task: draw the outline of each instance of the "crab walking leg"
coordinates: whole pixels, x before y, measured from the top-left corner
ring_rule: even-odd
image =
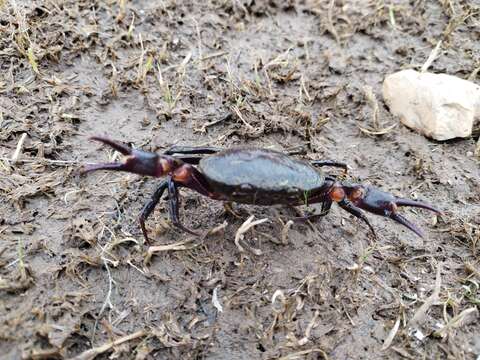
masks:
[[[344,200],[338,203],[338,204],[341,208],[345,210],[354,216],[361,219],[362,220],[368,225],[373,234],[376,239],[377,237],[375,230],[369,221],[367,217],[363,214],[361,210],[346,200]]]
[[[181,160],[186,163],[193,165],[197,165],[203,157],[202,155],[214,154],[222,150],[221,148],[211,147],[197,147],[177,146],[173,146],[164,152],[165,155],[170,155],[176,158]]]
[[[152,212],[160,200],[162,195],[168,187],[168,180],[164,179],[159,185],[152,196],[150,200],[146,203],[141,212],[139,216],[139,221],[144,238],[146,243],[149,243],[149,239],[146,231],[145,222]]]
[[[322,202],[321,213],[322,214],[327,215],[329,212],[331,208],[332,204],[332,200],[328,199],[326,199]]]
[[[303,223],[309,221],[313,221],[323,217],[327,215],[327,213],[325,212],[319,212],[321,213],[317,213],[303,216],[298,217],[294,217],[289,220],[291,220],[298,223]]]
[[[332,202],[331,200],[327,199],[321,203],[321,209],[320,213],[315,213],[313,214],[300,217],[293,218],[294,221],[302,221],[315,220],[326,216],[329,212],[331,208]]]
[[[178,159],[185,163],[192,165],[198,165],[203,158],[203,156],[201,155],[180,155],[180,157],[178,153],[176,153],[172,155],[169,155],[175,157],[175,159]]]
[[[173,146],[164,152],[165,155],[173,155],[171,156],[180,155],[202,155],[215,154],[226,149],[215,147],[205,147],[183,146]],[[305,153],[297,148],[293,149],[288,149],[284,152],[290,156],[293,155],[301,154]],[[182,157],[177,157],[180,158]]]
[[[139,219],[140,225],[145,239],[147,243],[149,243],[149,239],[146,231],[145,222],[156,206],[157,205],[166,189],[168,189],[169,215],[173,225],[185,231],[194,235],[198,235],[184,226],[183,226],[179,220],[179,209],[178,192],[176,183],[169,177],[163,180],[158,187],[149,202],[145,205],[140,214]]]
[[[193,235],[198,235],[197,233],[187,228],[180,222],[179,217],[179,204],[177,184],[169,177],[167,180],[168,185],[169,201],[169,213],[172,224],[180,229]]]
[[[188,155],[209,154],[213,154],[223,150],[222,148],[212,147],[200,147],[180,146],[172,146],[172,147],[165,151],[164,154],[169,155],[173,155],[177,154]]]
[[[310,163],[314,166],[321,167],[325,166],[336,167],[342,168],[345,172],[345,174],[348,170],[348,167],[346,163],[339,162],[332,160],[316,160],[314,161],[310,161]]]

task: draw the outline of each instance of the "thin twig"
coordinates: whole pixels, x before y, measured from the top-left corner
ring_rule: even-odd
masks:
[[[124,343],[147,335],[147,331],[141,330],[132,334],[124,336],[112,342],[107,343],[98,347],[93,348],[83,352],[72,359],[73,360],[92,360],[97,356],[109,350],[115,346],[120,345]]]
[[[83,163],[78,161],[72,160],[55,160],[43,158],[41,159],[17,159],[16,163],[36,163],[42,165],[48,164],[60,166],[77,165],[93,165],[96,163],[91,163],[87,162]],[[12,158],[0,157],[0,161],[4,161],[8,163],[12,161]]]

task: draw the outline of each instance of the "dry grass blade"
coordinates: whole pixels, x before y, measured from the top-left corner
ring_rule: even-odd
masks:
[[[198,243],[193,245],[188,246],[186,245],[196,240],[196,238],[190,238],[175,243],[164,245],[150,246],[148,249],[144,259],[144,263],[145,265],[149,263],[152,257],[155,253],[169,251],[181,251],[190,249],[196,247],[208,236],[216,234],[222,231],[227,227],[228,223],[225,221],[219,225],[214,228],[209,230],[199,237]]]
[[[212,302],[213,306],[217,309],[218,312],[223,312],[223,308],[218,298],[218,290],[220,286],[219,285],[214,288],[212,296]]]
[[[11,161],[14,163],[12,164],[17,164],[23,148],[23,145],[27,136],[27,133],[23,133],[20,138],[18,142],[14,153],[11,158]]]
[[[179,75],[184,76],[186,71],[186,67],[190,60],[191,60],[193,53],[190,51],[185,57],[182,61],[178,66],[176,70]]]
[[[475,68],[471,73],[467,79],[467,80],[472,81],[474,81],[477,77],[480,72],[480,66],[479,66]]]
[[[310,102],[312,101],[312,98],[309,93],[305,82],[305,76],[302,74],[300,78],[300,98],[301,98],[302,93],[306,95],[304,96],[308,99],[306,100]]]
[[[112,250],[116,247],[124,243],[132,242],[136,244],[137,245],[139,245],[139,243],[135,238],[131,237],[124,237],[126,238],[121,238],[119,239],[115,238],[115,240],[107,245],[106,250],[106,252],[108,252]]]
[[[37,165],[53,165],[57,166],[88,165],[93,165],[94,163],[85,162],[81,162],[72,160],[55,160],[43,158],[44,159],[16,159],[16,163],[31,163]],[[0,157],[0,161],[4,161],[4,162],[8,163],[12,161],[12,158]]]
[[[201,33],[199,25],[197,21],[194,17],[192,17],[192,21],[194,25],[196,32],[197,36],[198,48],[198,58],[201,60],[203,58],[202,41],[201,37]]]
[[[423,65],[421,69],[421,71],[422,73],[427,71],[428,69],[438,56],[438,54],[440,50],[442,44],[442,40],[440,40],[430,54],[426,61]]]
[[[64,349],[53,348],[49,348],[47,349],[34,349],[28,352],[24,352],[22,355],[23,360],[24,359],[32,359],[36,360],[47,359],[52,359],[65,358],[65,354],[62,350]]]
[[[0,275],[0,290],[11,292],[21,291],[26,289],[30,287],[33,283],[33,278],[30,271],[28,265],[24,261],[25,254],[24,253],[24,244],[22,239],[20,239],[17,244],[17,252],[18,256],[16,260],[10,263],[7,267],[14,264],[18,264],[18,275],[16,275],[14,280],[8,280],[4,279]]]
[[[244,239],[244,234],[249,230],[255,226],[265,222],[269,220],[266,218],[254,221],[253,222],[254,216],[255,215],[251,215],[241,226],[237,231],[235,237],[235,243],[240,252],[245,252],[245,251],[244,247],[240,244],[240,241]],[[248,247],[250,248],[248,249],[256,255],[260,255],[262,254],[261,250]]]
[[[398,125],[396,123],[392,125],[382,129],[379,122],[379,106],[378,101],[375,95],[371,86],[365,86],[363,89],[364,95],[368,103],[372,110],[372,128],[365,128],[357,125],[360,130],[364,133],[368,135],[383,135],[389,132]]]
[[[147,255],[146,259],[148,258],[149,261],[151,257],[155,253],[167,251],[171,251],[186,250],[190,248],[185,245],[192,242],[194,238],[188,238],[190,239],[183,240],[175,243],[164,245],[150,246],[147,251]],[[145,261],[148,262],[147,260]]]
[[[292,48],[290,46],[286,51],[280,54],[272,60],[265,64],[264,68],[268,69],[275,66],[285,64],[289,63],[288,62],[288,58],[289,54],[292,50]]]
[[[417,327],[420,323],[424,322],[426,314],[428,310],[433,304],[439,300],[439,296],[441,288],[441,264],[439,263],[437,267],[436,279],[434,289],[432,293],[420,307],[415,313],[411,320],[408,322],[409,327]]]
[[[331,0],[329,4],[327,15],[327,29],[331,34],[334,38],[338,45],[340,45],[340,38],[336,29],[333,22],[333,9],[335,5],[335,0]]]
[[[225,221],[223,223],[215,227],[207,232],[206,236],[208,236],[216,234],[222,231],[227,227],[228,223],[229,222]]]
[[[30,64],[35,74],[39,75],[38,64],[32,47],[30,46],[27,51],[27,57]]]
[[[93,344],[93,340],[97,326],[98,322],[106,308],[113,309],[113,305],[111,301],[111,296],[113,288],[114,281],[109,267],[108,264],[109,260],[106,258],[102,256],[101,258],[107,271],[108,279],[108,290],[104,301],[96,319],[92,334],[92,342]]]
[[[220,51],[218,52],[217,52],[206,55],[200,59],[200,61],[204,61],[218,57],[220,57],[228,54],[228,53],[224,51]]]
[[[389,8],[389,17],[390,23],[393,29],[396,30],[396,25],[395,14],[395,10],[393,5],[390,5]]]
[[[194,128],[194,132],[205,133],[208,127],[218,124],[222,122],[230,120],[232,117],[232,113],[230,112],[229,111],[226,115],[216,120],[211,121],[204,124],[200,127]]]
[[[119,11],[115,20],[120,23],[125,18],[126,14],[126,0],[119,0]]]
[[[319,316],[320,312],[317,310],[316,310],[313,317],[307,327],[305,332],[305,336],[301,339],[298,341],[298,345],[301,346],[305,345],[309,340],[312,329],[317,326],[316,322]]]
[[[396,124],[392,124],[394,125],[388,126],[388,127],[378,131],[374,131],[358,126],[359,130],[368,135],[383,135],[388,133],[392,130],[398,125]]]
[[[379,131],[378,114],[379,116],[379,107],[377,99],[375,95],[371,86],[367,86],[363,87],[364,95],[366,98],[372,109],[372,116],[373,128],[375,131]]]
[[[469,263],[465,263],[464,266],[466,271],[474,276],[477,276],[480,280],[480,270],[473,264]]]
[[[400,355],[404,358],[412,360],[416,360],[417,358],[411,355],[404,349],[396,347],[392,347],[391,349]]]
[[[472,9],[466,11],[461,14],[457,15],[453,12],[449,22],[444,30],[442,35],[444,39],[448,38],[460,25],[465,23],[467,19],[477,16],[480,12]]]
[[[255,131],[255,128],[250,124],[246,121],[241,113],[240,109],[235,105],[231,108],[232,110],[244,124],[247,127],[248,131],[252,132]]]
[[[479,138],[476,145],[475,150],[475,154],[479,159],[480,157],[480,138]]]
[[[132,334],[124,336],[112,342],[107,343],[98,347],[93,348],[86,351],[71,359],[73,360],[91,360],[116,346],[120,345],[124,343],[147,335],[146,331],[141,330]]]
[[[289,220],[283,227],[281,233],[281,240],[282,244],[287,245],[288,243],[288,234],[290,229],[294,222],[292,221],[294,220]]]
[[[272,296],[271,302],[273,306],[276,302],[277,298],[278,298],[281,300],[282,304],[285,304],[286,300],[285,296],[283,291],[279,289],[277,289]]]
[[[400,324],[400,317],[399,315],[393,327],[386,338],[382,347],[382,351],[383,351],[389,348],[391,345],[398,331]]]
[[[167,106],[166,114],[170,117],[178,102],[182,94],[182,90],[178,89],[177,90],[173,89],[172,84],[167,83],[164,79],[161,68],[159,64],[157,64],[157,71],[158,75],[157,78],[159,86],[163,96],[163,98]]]
[[[152,70],[153,66],[153,60],[154,60],[152,55],[149,55],[145,61],[145,57],[148,52],[144,47],[143,42],[142,36],[143,35],[139,34],[139,40],[141,48],[141,53],[139,57],[138,63],[137,78],[137,84],[141,84],[141,83],[145,82],[148,73]]]
[[[277,360],[290,360],[301,359],[305,359],[305,355],[311,354],[314,353],[319,353],[323,358],[323,359],[327,360],[329,359],[326,353],[322,349],[316,348],[312,348],[314,349],[311,349],[295,352],[282,357]]]
[[[452,329],[460,327],[461,325],[465,323],[465,321],[469,315],[474,313],[478,313],[478,311],[476,307],[466,309],[459,314],[451,319],[443,328],[434,332],[434,336],[443,337],[447,336],[448,332]]]

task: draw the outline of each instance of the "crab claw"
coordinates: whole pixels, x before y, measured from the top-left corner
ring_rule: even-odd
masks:
[[[401,224],[409,229],[419,236],[423,238],[423,233],[415,224],[411,222],[399,213],[398,212],[398,207],[407,206],[426,209],[441,215],[441,212],[432,206],[428,204],[421,202],[397,197],[391,194],[382,191],[374,187],[355,184],[353,185],[344,185],[343,189],[349,202],[356,207],[381,216],[388,217]]]
[[[130,148],[124,144],[107,138],[95,136],[90,138],[92,140],[100,141],[116,150],[126,156],[122,162],[104,163],[88,165],[83,168],[82,173],[86,173],[99,170],[125,171],[141,175],[154,176],[158,176],[162,174],[162,167],[159,160],[159,156],[157,154]]]

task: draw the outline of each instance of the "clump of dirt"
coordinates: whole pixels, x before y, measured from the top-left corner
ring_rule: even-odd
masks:
[[[440,39],[443,47],[429,70],[443,72],[477,82],[480,63],[480,6],[468,1],[202,1],[38,1],[0,0],[0,141],[0,348],[4,358],[137,358],[279,359],[316,358],[474,358],[480,355],[478,308],[479,304],[480,172],[475,150],[478,132],[474,138],[440,143],[430,141],[398,124],[383,103],[379,92],[385,75],[403,68],[420,68]],[[151,151],[160,151],[174,144],[228,147],[245,144],[282,149],[305,148],[307,159],[332,159],[350,164],[350,180],[372,184],[397,195],[424,200],[445,211],[441,219],[422,211],[404,211],[427,232],[423,240],[386,219],[369,216],[380,237],[374,241],[366,227],[335,207],[324,220],[302,225],[285,223],[294,213],[290,210],[238,205],[233,208],[239,219],[220,204],[188,191],[182,191],[182,221],[189,227],[208,235],[195,239],[170,227],[165,204],[160,203],[147,225],[155,244],[146,248],[136,217],[156,186],[157,181],[123,173],[78,174],[83,164],[115,158],[119,155],[88,141],[90,135],[105,135]],[[234,244],[237,231],[250,216],[270,219],[243,232],[243,252]]]

